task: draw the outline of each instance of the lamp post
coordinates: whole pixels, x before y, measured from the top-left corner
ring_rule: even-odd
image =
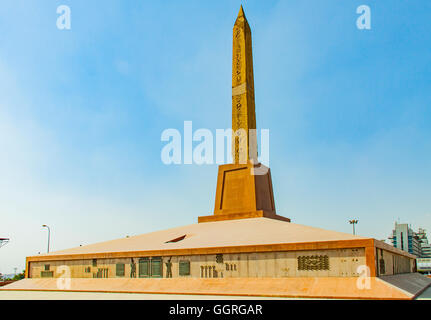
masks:
[[[10,239],[6,238],[0,238],[0,247],[4,246],[5,245],[9,242]]]
[[[353,235],[355,235],[355,224],[359,223],[358,222],[358,220],[349,220],[349,223],[353,225]]]
[[[44,224],[43,226],[42,224],[42,227],[46,227],[48,230],[48,246],[47,253],[49,253],[50,243],[50,230],[49,226],[48,226]]]

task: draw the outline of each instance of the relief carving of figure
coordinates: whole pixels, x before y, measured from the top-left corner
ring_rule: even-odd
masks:
[[[166,278],[172,278],[172,267],[171,258],[173,257],[170,257],[168,261],[165,263],[166,267]]]

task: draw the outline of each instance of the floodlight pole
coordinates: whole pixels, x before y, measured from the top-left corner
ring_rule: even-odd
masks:
[[[349,223],[353,225],[353,235],[355,235],[355,224],[359,223],[358,222],[358,220],[349,220]]]

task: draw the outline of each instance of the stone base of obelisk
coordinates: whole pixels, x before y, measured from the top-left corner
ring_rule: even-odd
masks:
[[[259,163],[248,162],[247,164],[228,164],[219,166],[214,215],[198,217],[198,222],[204,222],[261,217],[273,218],[290,222],[290,219],[276,215],[270,169]]]

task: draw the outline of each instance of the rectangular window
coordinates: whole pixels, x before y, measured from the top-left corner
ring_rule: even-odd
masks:
[[[44,278],[52,278],[53,276],[53,271],[41,271],[41,277]]]
[[[149,267],[150,266],[149,263],[150,260],[147,258],[143,258],[139,260],[139,277],[141,278],[145,277],[149,277],[150,276]]]
[[[179,275],[181,276],[185,276],[190,275],[190,261],[189,261],[181,260],[183,261],[179,261]]]
[[[152,258],[151,261],[151,277],[162,277],[162,259],[160,258]]]
[[[119,277],[124,277],[125,275],[125,264],[123,263],[117,263],[116,266],[116,276]]]
[[[97,267],[97,259],[93,259],[92,264],[93,267]]]
[[[50,269],[50,265],[48,264],[47,264],[44,266],[44,270],[47,271],[51,270]]]

